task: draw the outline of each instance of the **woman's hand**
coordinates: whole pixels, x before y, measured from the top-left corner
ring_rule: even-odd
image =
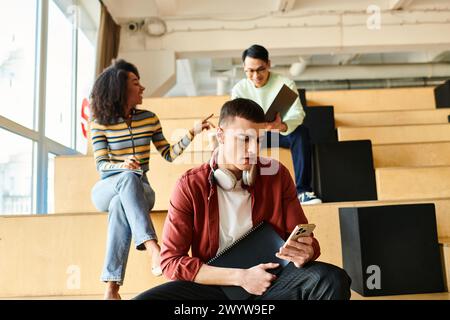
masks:
[[[196,137],[194,136],[200,133],[204,130],[208,130],[212,128],[215,128],[215,125],[209,121],[208,120],[215,114],[211,114],[211,115],[207,117],[200,122],[201,121],[196,122],[193,128],[189,130],[191,137]]]
[[[139,163],[139,162],[135,156],[130,156],[122,163],[122,167],[125,168],[133,170],[134,169],[140,169],[141,167]]]

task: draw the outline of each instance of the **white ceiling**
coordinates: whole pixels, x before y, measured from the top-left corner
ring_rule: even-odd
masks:
[[[188,21],[190,25],[201,21],[205,27],[209,26],[208,21],[212,23],[219,21],[257,21],[257,19],[283,16],[290,17],[308,17],[313,21],[327,16],[344,14],[350,16],[354,13],[366,13],[370,5],[378,6],[383,13],[391,13],[390,20],[398,13],[407,13],[413,21],[422,13],[436,13],[436,20],[448,17],[447,23],[450,23],[450,0],[307,0],[103,0],[116,22],[126,27],[126,23],[149,17],[156,16],[178,28]],[[369,79],[395,76],[395,69],[392,75],[385,73],[385,69],[380,68],[378,73],[374,66],[381,66],[389,65],[402,67],[411,66],[406,75],[429,76],[442,75],[431,67],[436,64],[450,64],[450,48],[443,47],[424,50],[401,50],[397,52],[368,52],[364,50],[347,53],[315,52],[302,56],[307,65],[305,74],[295,79],[299,81],[326,79],[327,67],[334,67],[333,72],[338,72],[336,79],[340,77],[344,80],[365,78]],[[225,54],[221,55],[216,53],[213,57],[203,56],[182,61],[177,64],[177,85],[168,94],[177,95],[214,94],[217,82],[221,75],[231,78],[229,85],[242,76],[241,62],[238,54],[229,55]],[[272,57],[272,65],[280,71],[287,72],[292,63],[299,61],[299,56],[291,53],[284,55],[277,52]],[[421,68],[424,65],[431,65],[428,69]],[[308,79],[307,75],[317,78]],[[336,65],[344,68],[335,69]],[[438,26],[435,32],[439,32]]]
[[[152,16],[158,16],[162,18],[210,17],[223,18],[233,18],[272,14],[287,6],[291,11],[300,12],[349,11],[364,11],[371,5],[379,6],[383,10],[388,10],[399,5],[401,9],[412,10],[417,10],[435,8],[449,8],[450,4],[448,0],[102,0],[116,21],[124,21],[128,19],[133,18]]]

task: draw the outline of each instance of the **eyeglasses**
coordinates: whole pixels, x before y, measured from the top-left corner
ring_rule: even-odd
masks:
[[[262,66],[255,70],[251,69],[244,69],[244,71],[246,74],[250,74],[250,75],[254,73],[260,74],[266,71],[267,69],[267,68]]]

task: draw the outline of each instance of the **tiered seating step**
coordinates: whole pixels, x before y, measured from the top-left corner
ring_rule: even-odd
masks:
[[[450,141],[450,124],[426,124],[424,125],[384,126],[364,127],[338,127],[338,137],[339,141],[354,140],[359,140],[370,139],[373,145],[382,144],[407,143],[433,142],[444,141]]]
[[[107,213],[85,213],[58,214],[23,216],[0,216],[0,250],[2,257],[0,284],[0,297],[11,297],[101,295],[105,285],[99,281],[104,255],[107,227]],[[342,207],[384,205],[402,203],[412,203],[409,201],[367,201],[361,202],[331,203],[304,207],[304,211],[310,222],[318,225],[314,233],[321,245],[322,254],[319,260],[342,266],[340,230],[338,208]],[[132,248],[130,254],[125,282],[121,292],[125,294],[135,294],[165,281],[165,278],[154,278],[150,272],[150,259],[145,252],[139,252]],[[436,207],[438,237],[445,239],[450,237],[450,198],[444,199],[422,200],[416,199],[415,203],[434,203]],[[164,221],[166,217],[166,212],[152,212],[151,216],[160,239]],[[80,288],[74,287],[75,280],[79,271]],[[449,247],[446,246],[447,267],[449,262]]]
[[[335,113],[335,117],[336,127],[349,127],[354,126],[358,127],[365,126],[385,126],[404,125],[427,124],[433,124],[446,123],[449,110],[441,109],[430,109],[428,110],[412,110],[390,111],[362,112],[340,113]]]

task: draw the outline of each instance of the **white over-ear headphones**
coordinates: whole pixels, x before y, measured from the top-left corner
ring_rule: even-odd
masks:
[[[219,186],[226,191],[230,191],[235,188],[238,181],[235,175],[229,170],[225,168],[217,168],[217,160],[218,150],[216,149],[213,153],[210,162],[210,166],[213,172],[214,179]],[[254,182],[256,174],[256,165],[252,165],[251,169],[247,171],[247,170],[242,172],[242,183],[248,186],[252,186]]]

